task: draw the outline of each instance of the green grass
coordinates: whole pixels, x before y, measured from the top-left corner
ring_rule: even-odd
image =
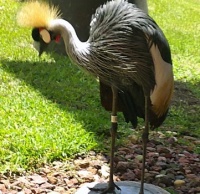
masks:
[[[15,171],[20,171],[20,169],[31,169],[39,166],[47,162],[51,162],[55,160],[63,160],[73,157],[76,153],[81,152],[85,153],[91,150],[105,150],[108,144],[109,128],[109,114],[100,106],[98,85],[97,81],[81,71],[75,66],[65,57],[45,55],[39,60],[37,52],[32,47],[32,41],[30,35],[30,29],[26,29],[18,27],[15,20],[17,11],[19,6],[19,2],[12,0],[1,0],[0,3],[0,48],[0,102],[1,106],[0,111],[0,172],[8,170]],[[200,37],[199,33],[200,3],[196,0],[174,2],[149,0],[150,13],[161,27],[169,40],[173,54],[175,81],[181,89],[187,88],[190,92],[190,99],[186,99],[184,91],[180,94],[173,105],[169,116],[161,130],[168,129],[179,132],[180,137],[189,131],[190,135],[200,137],[200,122],[198,116],[200,112],[199,104],[191,104],[186,100],[200,100],[200,64],[199,47]],[[121,116],[119,128],[121,132],[129,127],[124,123]],[[196,151],[200,152],[200,148],[197,147]]]
[[[150,13],[164,31],[166,36],[168,39],[171,47],[173,60],[175,83],[175,89],[174,101],[171,110],[170,115],[166,122],[166,127],[168,127],[175,131],[179,132],[180,136],[187,135],[191,135],[196,137],[200,137],[200,122],[199,118],[200,112],[200,58],[199,51],[200,33],[199,35],[200,26],[199,22],[200,14],[199,10],[200,8],[200,2],[197,0],[189,0],[191,1],[182,0],[177,3],[176,1],[172,1],[160,0],[162,1],[149,0],[150,9]],[[199,147],[195,148],[200,151]]]

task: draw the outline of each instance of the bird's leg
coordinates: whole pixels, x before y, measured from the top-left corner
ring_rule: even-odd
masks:
[[[142,137],[143,145],[143,157],[142,166],[141,181],[141,185],[139,194],[144,194],[144,177],[145,171],[146,155],[146,149],[148,140],[149,132],[149,113],[148,115],[149,111],[149,100],[147,96],[145,96],[145,127],[143,131]]]
[[[117,120],[117,108],[118,90],[116,88],[112,87],[112,91],[113,97],[112,105],[111,122],[111,144],[110,161],[110,174],[109,178],[108,187],[101,192],[101,194],[111,193],[115,194],[115,188],[119,189],[117,190],[121,190],[114,182],[113,178],[114,170],[114,158],[115,146],[115,142],[117,131],[117,125],[118,127]],[[101,189],[90,188],[90,190],[96,191],[100,191]]]
[[[113,179],[114,169],[114,158],[115,146],[115,142],[117,131],[117,125],[118,127],[117,120],[117,106],[118,92],[116,88],[112,87],[112,91],[113,97],[112,105],[111,122],[111,144],[110,161],[110,173],[108,185],[108,188],[102,192],[102,194],[111,193],[109,192],[115,193],[115,189],[116,187],[119,191],[121,189],[115,184]]]

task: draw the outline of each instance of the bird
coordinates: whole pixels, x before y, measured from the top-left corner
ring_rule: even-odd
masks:
[[[116,185],[113,178],[114,170],[114,161],[115,141],[118,127],[117,112],[122,111],[126,122],[130,122],[135,128],[138,123],[138,118],[144,118],[144,128],[142,133],[143,155],[141,181],[139,194],[144,194],[144,179],[146,156],[146,149],[149,135],[149,131],[159,127],[163,123],[167,116],[173,94],[174,83],[172,61],[170,46],[163,32],[153,18],[143,11],[125,0],[112,0],[103,4],[97,8],[91,19],[90,28],[90,34],[88,40],[84,42],[80,41],[72,25],[66,20],[62,19],[59,8],[45,2],[35,1],[25,2],[22,6],[17,15],[17,21],[20,26],[32,28],[32,37],[37,46],[40,56],[45,49],[52,41],[59,42],[61,36],[64,41],[66,52],[72,62],[95,77],[99,79],[104,86],[102,90],[106,87],[111,89],[109,94],[112,98],[112,102],[102,101],[102,106],[111,111],[111,130],[110,173],[108,185],[101,193],[113,193],[120,188]]]

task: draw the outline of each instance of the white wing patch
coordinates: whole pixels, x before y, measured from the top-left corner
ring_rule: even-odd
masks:
[[[157,46],[153,44],[150,50],[153,59],[155,70],[155,76],[156,84],[152,93],[150,97],[152,102],[153,107],[152,108],[156,115],[160,117],[161,116],[165,113],[168,108],[169,107],[173,92],[174,82],[172,67],[172,65],[168,63],[163,60],[159,50]]]

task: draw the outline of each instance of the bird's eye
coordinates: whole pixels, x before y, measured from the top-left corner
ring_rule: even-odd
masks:
[[[45,29],[41,29],[40,31],[40,35],[42,39],[45,43],[50,43],[51,41],[51,37],[49,32]]]

